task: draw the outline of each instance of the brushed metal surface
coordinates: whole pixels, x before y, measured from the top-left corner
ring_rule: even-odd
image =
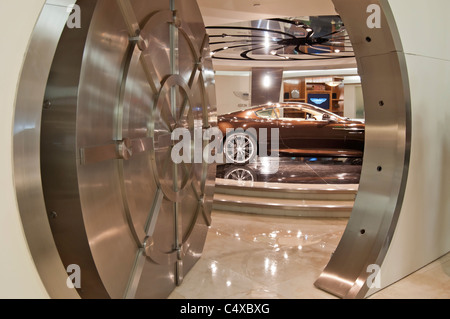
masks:
[[[13,149],[14,171],[14,178],[17,200],[24,231],[30,251],[42,281],[48,293],[51,298],[80,298],[75,290],[68,289],[66,284],[67,272],[61,260],[53,238],[48,220],[48,212],[45,206],[40,169],[40,150],[41,116],[43,104],[43,98],[51,64],[60,36],[68,17],[67,6],[76,1],[58,1],[54,0],[49,3],[45,3],[32,35],[18,87],[14,121]]]
[[[45,235],[59,255],[64,266],[75,264],[81,267],[81,288],[76,290],[81,298],[164,298],[180,283],[201,255],[210,221],[215,175],[215,164],[209,164],[206,158],[198,163],[176,163],[171,160],[172,132],[175,128],[189,129],[193,141],[195,127],[202,131],[217,125],[213,69],[205,31],[200,12],[194,0],[163,1],[125,0],[79,0],[82,20],[80,29],[65,28],[61,36],[55,33],[51,37],[57,52],[48,54],[39,83],[42,92],[32,92],[39,104],[29,111],[37,118],[32,145],[35,162],[28,162],[17,148],[18,161],[36,176],[38,185],[42,173],[41,206],[42,213],[37,219],[47,225]],[[19,113],[15,129],[20,129],[26,115]],[[19,197],[20,206],[26,206],[26,188]],[[205,147],[210,141],[204,139],[199,147]],[[38,250],[34,259],[43,258]],[[20,172],[15,176],[20,181]]]
[[[337,248],[325,269],[315,283],[317,287],[343,298],[363,298],[368,290],[367,279],[371,273],[367,269],[372,264],[381,266],[391,241],[397,222],[404,195],[409,166],[411,131],[410,96],[405,58],[394,20],[387,1],[369,1],[333,0],[337,10],[345,22],[354,48],[362,81],[364,95],[366,116],[366,136],[364,157],[359,190],[349,223]],[[368,29],[366,22],[369,15],[366,11],[369,5],[375,3],[381,7],[381,28]]]

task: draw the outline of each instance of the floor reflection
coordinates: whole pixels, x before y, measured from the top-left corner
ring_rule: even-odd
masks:
[[[335,297],[315,287],[314,283],[328,263],[331,255],[336,249],[347,224],[347,219],[337,218],[309,218],[287,217],[219,212],[215,211],[212,215],[212,223],[209,229],[202,257],[184,278],[183,284],[175,289],[169,299],[233,299],[237,300],[266,299],[327,299]],[[371,298],[390,299],[450,299],[450,253],[438,260],[372,296]]]
[[[362,162],[362,158],[315,158],[293,157],[282,157],[274,159],[265,157],[267,158],[259,158],[253,163],[244,165],[226,164],[218,165],[216,178],[237,180],[238,181],[254,181],[284,183],[315,184],[359,184]]]

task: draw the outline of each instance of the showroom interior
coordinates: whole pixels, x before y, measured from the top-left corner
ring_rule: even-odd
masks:
[[[103,299],[314,299],[357,298],[392,299],[404,298],[445,299],[450,298],[450,169],[449,92],[449,37],[443,25],[450,5],[446,0],[423,1],[417,0],[257,0],[247,1],[175,0],[155,1],[133,0],[6,0],[0,6],[3,42],[10,43],[2,52],[1,90],[4,101],[1,148],[8,154],[1,159],[1,229],[0,298]],[[242,146],[240,137],[233,139],[237,127],[259,132]],[[189,139],[189,152],[181,151],[173,136]],[[265,155],[262,140],[271,142],[271,152]],[[188,156],[191,162],[174,160],[174,154]],[[9,29],[18,20],[22,28]],[[419,43],[426,37],[433,46]]]

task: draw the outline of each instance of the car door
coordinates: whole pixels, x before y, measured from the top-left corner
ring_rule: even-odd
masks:
[[[311,149],[318,146],[317,145],[314,140],[317,133],[317,125],[311,120],[307,120],[305,113],[301,107],[291,106],[288,106],[279,108],[280,114],[279,123],[279,131],[284,148],[291,151]]]
[[[318,137],[321,141],[321,147],[324,152],[328,151],[334,155],[339,155],[339,153],[346,154],[347,144],[347,138],[349,133],[345,122],[336,117],[329,117],[331,118],[321,120],[320,129],[320,134]]]
[[[351,121],[349,120],[342,124],[344,125],[339,125],[335,127],[335,130],[340,130],[345,136],[345,145],[344,147],[348,155],[362,156],[364,149],[365,131],[365,127],[363,123],[356,121]]]
[[[277,112],[274,107],[270,107],[259,110],[255,112],[256,117],[254,121],[251,126],[256,129],[258,136],[258,144],[259,156],[268,156],[272,155],[272,151],[279,152],[280,146],[282,143],[279,136],[279,122]]]
[[[294,152],[306,155],[310,154],[316,156],[321,154],[328,155],[337,151],[337,150],[345,148],[345,130],[339,130],[341,124],[337,120],[322,118],[322,114],[315,111],[310,110],[306,108],[288,106],[283,109],[279,124],[281,137],[285,148]]]

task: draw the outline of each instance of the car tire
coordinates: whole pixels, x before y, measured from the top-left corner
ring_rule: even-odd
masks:
[[[233,133],[226,137],[224,144],[224,154],[226,163],[241,164],[246,164],[252,161],[256,158],[257,154],[257,143],[255,138],[247,133],[243,132],[239,132],[237,133]]]

